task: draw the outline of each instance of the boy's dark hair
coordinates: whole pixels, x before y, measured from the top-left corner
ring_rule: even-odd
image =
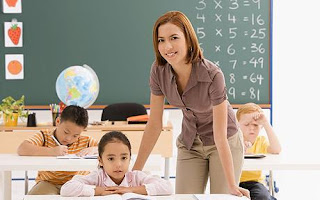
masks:
[[[86,128],[88,124],[88,115],[87,110],[79,106],[74,105],[70,105],[66,107],[61,114],[61,122],[68,121],[72,122],[79,126]]]
[[[112,142],[120,142],[127,146],[129,150],[131,157],[131,145],[129,139],[121,132],[116,131],[112,131],[105,134],[103,136],[100,140],[98,146],[99,157],[102,158],[102,155],[104,151],[105,146],[109,143]]]

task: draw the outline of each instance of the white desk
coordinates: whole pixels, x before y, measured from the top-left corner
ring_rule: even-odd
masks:
[[[15,154],[0,154],[0,160],[2,161],[0,164],[0,189],[0,200],[7,200],[11,199],[11,171],[20,171],[33,170],[37,171],[41,170],[64,171],[80,171],[87,170],[89,171],[97,169],[98,164],[97,160],[93,159],[58,159],[55,157],[29,156],[19,156]],[[71,199],[69,198],[64,198],[57,196],[51,196],[53,197],[46,196],[46,198],[40,198],[42,197],[37,195],[33,196],[28,196],[28,195],[24,198],[29,200],[33,199],[37,200],[48,199]],[[192,196],[181,196],[177,196],[165,197],[157,197],[157,199],[193,199]],[[233,198],[229,200],[240,199],[238,198]],[[223,200],[227,198],[222,198]],[[223,197],[223,196],[217,195]]]
[[[58,195],[26,195],[23,200],[79,200],[89,200],[98,199],[98,198],[99,197],[94,198],[88,197],[62,197]],[[201,200],[248,200],[248,198],[244,197],[238,197],[230,195],[224,194],[211,194],[209,195],[201,195]],[[154,196],[153,195],[152,200],[196,200],[197,198],[192,194],[174,194],[176,195],[164,196]],[[99,199],[103,199],[103,197],[100,197]]]
[[[75,159],[69,160],[61,159],[57,159],[54,157],[44,157],[24,156],[20,156],[12,154],[0,154],[0,196],[0,200],[6,200],[11,199],[11,171],[19,170],[23,171],[30,170],[52,170],[54,171],[59,170],[70,171],[93,170],[97,170],[97,161],[90,159]],[[305,157],[288,158],[287,156],[277,155],[267,155],[267,157],[260,159],[245,159],[243,169],[246,170],[320,170],[320,157],[307,158]]]
[[[265,158],[257,159],[245,159],[243,170],[320,170],[320,157],[318,156],[311,157],[307,157],[299,155],[293,156],[277,155],[270,155],[268,154]]]
[[[273,171],[276,170],[320,170],[320,160],[319,156],[312,157],[300,156],[296,156],[274,155],[270,155],[268,154],[265,158],[257,159],[245,159],[243,170],[269,170],[269,189],[272,196],[275,194],[273,182]]]
[[[56,157],[34,156],[19,156],[16,154],[0,154],[0,200],[4,200],[11,199],[11,187],[12,171],[42,171],[40,170],[49,171],[90,171],[97,170],[98,166],[98,161],[95,159],[57,159]],[[145,166],[145,170],[149,170],[151,171],[155,169],[159,170],[158,166]],[[133,165],[133,163],[130,164]]]
[[[98,163],[96,159],[58,159],[55,157],[26,156],[19,156],[15,154],[0,154],[0,172],[1,170],[0,177],[0,200],[11,200],[11,177],[12,179],[11,171],[25,171],[32,170],[37,171],[41,170],[50,171],[80,171],[87,170],[89,171],[97,169]]]

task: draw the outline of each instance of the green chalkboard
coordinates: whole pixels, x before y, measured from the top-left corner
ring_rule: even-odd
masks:
[[[31,1],[22,1],[22,14],[0,14],[0,23],[9,22],[14,18],[23,23],[23,47],[4,47],[4,41],[0,39],[0,99],[10,95],[18,99],[23,93],[26,97],[26,105],[45,105],[59,101],[55,89],[56,79],[62,70],[69,66],[87,64],[94,69],[100,79],[100,92],[95,104],[109,104],[119,102],[136,102],[149,105],[149,75],[150,67],[154,59],[152,44],[152,32],[153,24],[159,16],[170,10],[179,10],[185,13],[193,24],[204,52],[205,57],[219,65],[224,72],[227,86],[230,103],[243,103],[251,101],[261,104],[270,104],[270,98],[270,5],[270,1],[254,0],[234,1],[208,0],[33,0]],[[5,80],[5,54],[24,54],[24,80]],[[0,33],[0,38],[4,38],[4,28]]]

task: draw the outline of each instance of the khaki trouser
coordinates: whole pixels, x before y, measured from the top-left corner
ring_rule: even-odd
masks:
[[[55,185],[46,181],[39,181],[28,193],[28,195],[60,195],[60,190],[62,186],[63,185]]]
[[[222,166],[217,149],[215,145],[207,146],[203,146],[203,144],[198,135],[193,144],[192,148],[188,150],[181,141],[179,136],[176,143],[177,145],[178,151],[176,173],[176,194],[203,194],[207,184],[208,176],[210,179],[210,193],[218,194],[221,193],[227,194],[230,193],[228,187],[227,182]],[[243,137],[241,131],[232,136],[228,138],[228,141],[232,155],[236,183],[238,186],[239,182],[242,168],[244,156],[243,155],[244,152],[243,147]]]

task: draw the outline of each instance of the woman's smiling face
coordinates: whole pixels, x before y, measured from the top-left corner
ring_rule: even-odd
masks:
[[[158,32],[158,49],[161,55],[167,62],[173,66],[178,65],[182,65],[186,63],[186,59],[188,50],[186,41],[185,36],[181,29],[177,26],[169,22],[160,26],[159,25]]]

